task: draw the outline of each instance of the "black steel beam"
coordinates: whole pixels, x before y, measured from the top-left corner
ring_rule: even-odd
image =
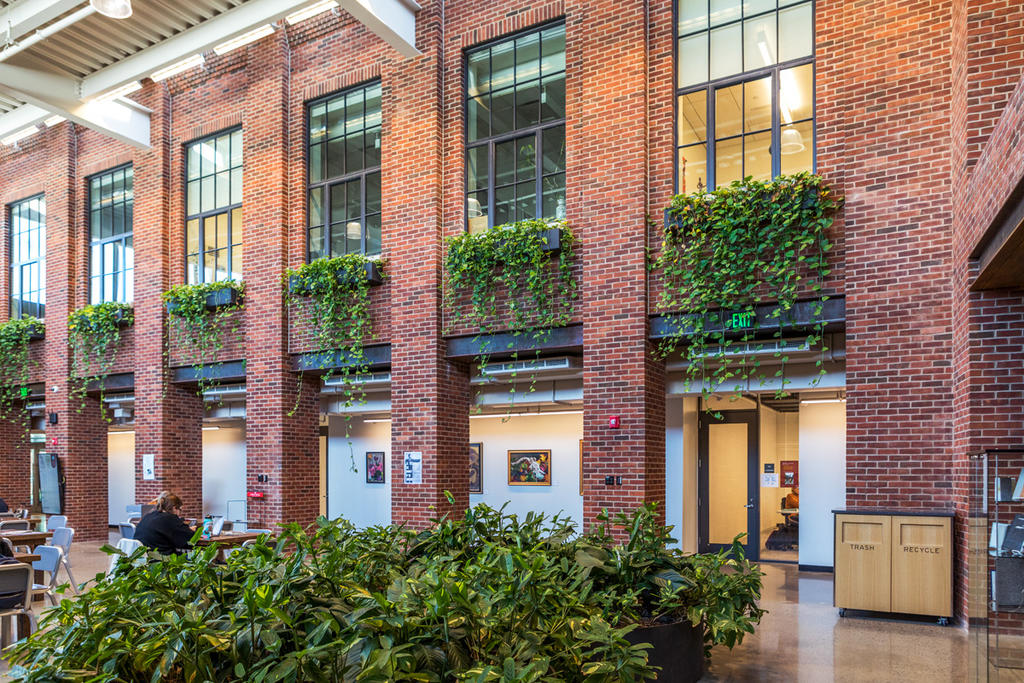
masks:
[[[729,334],[741,335],[753,331],[755,337],[775,332],[781,328],[783,332],[811,327],[819,321],[824,321],[828,332],[839,331],[845,329],[845,298],[841,296],[834,296],[825,301],[820,315],[815,315],[816,301],[798,301],[794,307],[777,318],[772,315],[777,308],[777,304],[763,304],[755,307],[754,316],[749,325],[734,327],[732,323],[733,311],[723,313],[716,312],[705,314],[705,330],[716,332],[724,330]],[[652,316],[650,322],[650,339],[660,339],[676,336],[687,336],[693,332],[693,314],[667,314]]]
[[[583,345],[583,329],[581,324],[558,328],[552,328],[530,333],[512,333],[508,332],[484,335],[457,337],[449,339],[447,343],[447,357],[451,359],[470,359],[483,354],[496,359],[513,354],[539,351],[543,352],[580,351]]]

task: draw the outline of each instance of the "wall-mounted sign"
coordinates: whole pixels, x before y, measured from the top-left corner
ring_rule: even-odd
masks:
[[[404,452],[404,484],[422,484],[422,452]]]
[[[143,480],[155,480],[155,457],[153,453],[142,454],[142,460]]]
[[[752,312],[738,312],[732,313],[727,323],[727,327],[734,329],[744,329],[753,327],[756,321],[756,315]]]
[[[778,473],[763,473],[762,476],[761,486],[767,488],[779,488],[779,477]]]
[[[247,491],[247,498],[258,499],[263,499],[265,496],[265,492],[261,491]]]
[[[781,479],[783,487],[793,487],[798,486],[799,482],[798,469],[798,461],[794,460],[785,460],[780,462]]]
[[[775,471],[775,463],[765,463],[764,466],[764,473],[774,473]]]

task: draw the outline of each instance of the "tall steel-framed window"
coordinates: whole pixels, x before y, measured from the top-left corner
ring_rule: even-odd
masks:
[[[469,231],[476,232],[517,220],[537,218],[565,218],[565,28],[563,23],[548,26],[470,50],[466,57],[466,210]]]
[[[326,256],[333,257],[349,253],[379,254],[381,250],[381,135],[382,124],[381,84],[377,82],[362,86],[310,103],[307,109],[308,153],[307,260],[311,261]]]
[[[193,284],[242,279],[242,167],[243,161],[241,128],[209,137],[189,144],[187,148],[186,171],[186,279],[188,284]]]
[[[676,183],[678,192],[692,192],[701,187],[723,186],[748,176],[764,180],[783,174],[814,170],[814,31],[813,0],[677,0],[676,44]]]
[[[45,314],[45,238],[46,209],[44,196],[40,195],[11,204],[9,208],[9,221],[11,238],[10,249],[10,281],[11,291],[10,318],[36,317],[43,318]]]
[[[90,270],[90,303],[116,302],[129,303],[133,301],[134,288],[133,211],[133,166],[127,165],[92,176],[89,180]]]

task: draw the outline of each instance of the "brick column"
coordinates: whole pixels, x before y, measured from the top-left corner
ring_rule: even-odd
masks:
[[[82,297],[76,267],[79,255],[81,221],[76,220],[75,195],[78,188],[76,176],[75,126],[67,125],[46,132],[48,147],[45,187],[46,209],[46,252],[49,256],[46,266],[46,337],[43,356],[46,412],[57,416],[57,423],[46,425],[47,452],[58,455],[64,468],[65,482],[64,511],[79,540],[105,540],[107,528],[106,498],[107,488],[107,463],[106,424],[100,417],[98,400],[89,397],[84,402],[70,395],[71,359],[67,349],[67,315],[78,306]]]
[[[578,233],[582,266],[581,308],[584,325],[584,523],[589,526],[602,509],[628,513],[645,502],[658,502],[663,513],[665,493],[664,448],[665,394],[663,365],[653,359],[648,341],[645,228],[646,146],[645,99],[644,2],[588,3],[588,8],[567,21],[567,73],[570,85],[568,133],[569,137],[568,218]],[[621,485],[605,486],[604,476],[621,477]],[[619,429],[608,429],[612,415],[620,417]],[[592,69],[598,63],[612,66],[606,69]]]
[[[431,517],[448,512],[457,514],[468,507],[469,382],[468,369],[445,360],[446,346],[441,334],[440,285],[441,281],[440,166],[442,139],[439,78],[439,46],[434,6],[425,6],[417,21],[417,42],[424,55],[411,59],[397,59],[383,70],[384,114],[382,149],[382,177],[384,238],[392,276],[391,292],[392,366],[392,522],[423,527]],[[422,452],[422,484],[404,484],[404,452]],[[447,503],[446,490],[454,496],[454,505]]]
[[[4,500],[12,510],[28,505],[30,498],[30,466],[28,430],[17,416],[9,417],[5,415],[0,417],[0,491]]]
[[[246,286],[247,487],[264,492],[265,498],[259,501],[250,500],[248,518],[267,524],[286,522],[312,523],[319,512],[319,446],[318,435],[319,383],[310,379],[304,383],[298,408],[292,416],[287,415],[295,406],[298,388],[295,374],[291,372],[287,341],[287,322],[281,278],[288,262],[288,203],[289,135],[302,135],[301,113],[298,126],[289,127],[289,49],[284,30],[248,48],[249,80],[243,124],[244,163],[243,178],[244,245],[243,269]],[[269,482],[256,483],[257,474],[267,474]]]
[[[169,225],[169,193],[183,191],[183,181],[170,174],[170,100],[163,83],[150,84],[138,94],[137,101],[151,108],[151,150],[136,150],[133,161],[135,173],[134,189],[135,313],[134,333],[135,341],[136,502],[148,502],[166,488],[183,498],[187,517],[202,514],[202,402],[192,389],[169,384],[165,358],[164,307],[160,297],[171,281],[168,235],[172,230],[185,230],[183,225]],[[143,480],[142,466],[144,454],[153,454],[155,462],[155,480]],[[183,278],[179,272],[172,281],[181,282]]]

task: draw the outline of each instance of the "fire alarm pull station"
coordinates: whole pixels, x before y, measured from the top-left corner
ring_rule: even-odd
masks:
[[[608,428],[613,429],[620,429],[620,417],[616,415],[616,416],[609,416]]]
[[[261,499],[265,498],[265,492],[261,491],[250,491],[246,493],[248,498]]]

